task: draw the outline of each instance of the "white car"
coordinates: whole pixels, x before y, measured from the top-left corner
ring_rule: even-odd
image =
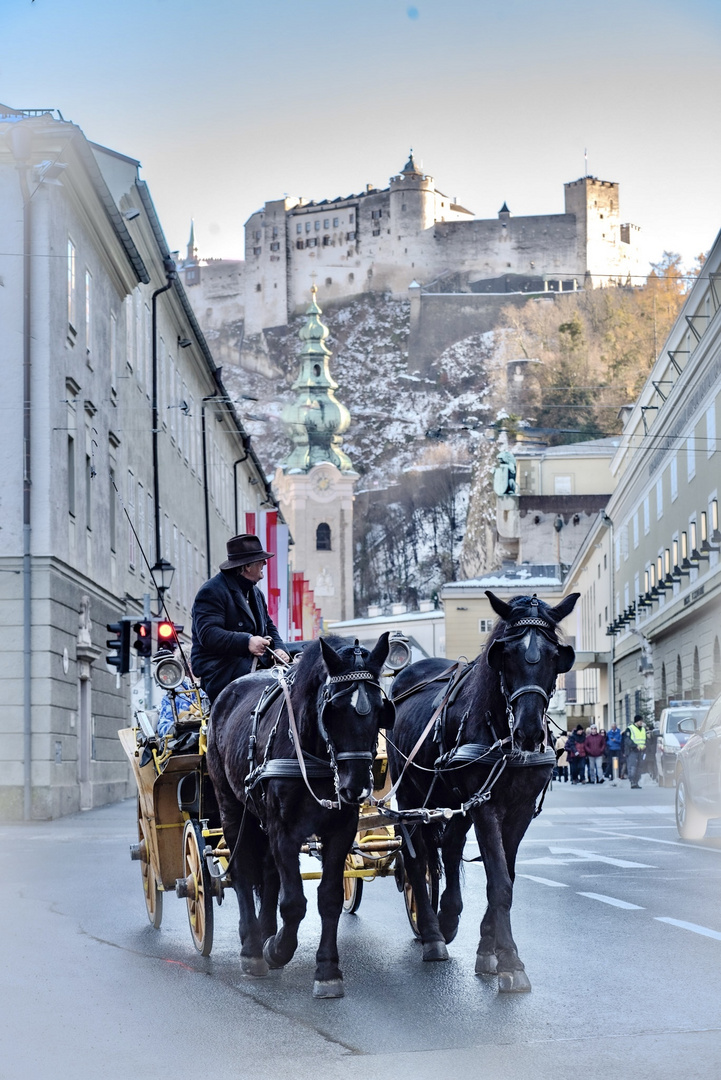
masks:
[[[700,727],[712,702],[707,700],[684,701],[669,701],[669,706],[662,710],[659,723],[659,733],[656,746],[656,758],[658,782],[659,786],[674,787],[676,772],[677,755],[688,740],[689,734],[679,729],[679,723],[685,719],[692,719],[696,728]],[[694,725],[689,725],[692,730]]]

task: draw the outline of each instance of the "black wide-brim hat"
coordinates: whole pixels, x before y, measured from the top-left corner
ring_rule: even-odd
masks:
[[[251,534],[243,534],[231,538],[227,543],[227,560],[220,565],[220,571],[241,567],[260,560],[273,558],[275,554],[264,551],[259,537]]]

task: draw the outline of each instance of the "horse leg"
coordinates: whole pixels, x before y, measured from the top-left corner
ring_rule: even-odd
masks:
[[[223,821],[224,835],[231,851],[235,853],[230,868],[230,877],[238,901],[239,913],[240,959],[242,973],[260,978],[268,974],[268,966],[263,958],[262,951],[263,938],[256,913],[255,889],[262,890],[262,849],[265,839],[256,820],[247,812],[243,826],[238,819],[232,821],[224,816]],[[238,837],[242,826],[243,834],[238,845]]]
[[[487,878],[488,909],[481,925],[481,936],[477,953],[476,974],[492,974],[493,956],[496,961],[496,968],[499,980],[499,992],[528,992],[531,987],[511,933],[510,913],[513,891],[513,879],[508,867],[502,827],[499,818],[495,812],[487,810],[474,821],[483,857]],[[494,932],[493,939],[489,936],[492,928]]]
[[[465,840],[469,825],[467,819],[455,818],[446,827],[442,843],[442,853],[444,869],[445,885],[441,898],[438,922],[446,943],[450,943],[457,934],[460,916],[463,908],[460,880],[460,869]]]
[[[315,998],[338,998],[344,996],[343,977],[339,965],[337,941],[337,930],[343,902],[343,878],[346,856],[351,847],[357,827],[354,815],[345,827],[322,835],[323,869],[318,891],[318,909],[322,924],[321,938],[316,955],[316,967],[313,994]]]
[[[412,856],[408,844],[404,849],[403,855],[406,874],[414,895],[416,910],[417,929],[423,946],[422,957],[424,961],[443,961],[448,959],[448,953],[436,913],[433,909],[428,893],[426,872],[437,873],[437,868],[431,865],[429,855],[428,840],[434,844],[432,834],[426,832],[425,827],[421,826],[411,833],[411,841],[415,852]]]
[[[277,933],[277,916],[280,882],[278,872],[272,855],[268,846],[263,865],[263,884],[260,907],[258,914],[260,925],[261,938],[263,942]]]
[[[295,835],[293,831],[285,831],[279,823],[275,822],[269,832],[269,839],[279,878],[280,889],[279,896],[279,907],[282,923],[280,930],[268,938],[263,947],[263,956],[271,969],[285,966],[292,958],[297,948],[298,940],[297,934],[298,928],[306,912],[307,903],[304,893],[299,862],[299,853],[303,838]]]

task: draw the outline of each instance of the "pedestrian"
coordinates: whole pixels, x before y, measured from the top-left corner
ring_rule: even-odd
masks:
[[[584,775],[586,763],[585,732],[583,726],[579,724],[571,733],[568,738],[566,744],[566,750],[569,762],[572,784],[585,783]]]
[[[568,756],[565,749],[568,737],[567,733],[561,732],[556,740],[555,747],[557,758],[556,765],[554,771],[554,779],[565,782],[569,782],[569,773]]]
[[[614,779],[614,759],[616,759],[617,777],[621,778],[623,757],[623,734],[614,719],[606,736],[606,748],[608,775],[609,779]]]
[[[633,723],[627,730],[627,760],[628,776],[631,788],[640,788],[639,780],[646,746],[647,734],[643,719],[640,715],[636,714]]]
[[[588,765],[588,783],[604,783],[602,764],[606,741],[605,733],[599,731],[596,724],[592,723],[589,727],[585,742],[585,746]]]
[[[205,583],[197,594],[192,612],[193,639],[191,666],[212,703],[229,683],[260,668],[270,668],[274,662],[273,656],[267,651],[270,646],[282,660],[289,660],[279,633],[268,612],[265,598],[257,585],[262,578],[267,561],[274,555],[263,550],[260,539],[251,533],[232,537],[227,543],[227,560],[220,565],[220,572]]]

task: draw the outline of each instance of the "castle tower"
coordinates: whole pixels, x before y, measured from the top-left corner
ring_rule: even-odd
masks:
[[[434,179],[417,166],[411,149],[408,161],[400,173],[390,179],[390,210],[393,233],[403,240],[412,238],[425,230],[429,229],[434,225],[436,215]]]
[[[317,288],[314,284],[306,321],[299,334],[302,342],[300,370],[292,388],[296,393],[295,401],[287,404],[282,413],[283,424],[293,443],[292,451],[276,471],[274,485],[294,542],[290,557],[292,568],[306,574],[325,621],[353,618],[353,490],[357,474],[342,447],[342,434],[350,425],[350,413],[335,397],[337,386],[329,371],[330,351],[326,344],[328,329],[320,319],[321,311],[316,300]]]
[[[633,226],[621,223],[619,205],[619,186],[617,182],[604,181],[591,176],[586,176],[565,185],[565,212],[575,215],[577,224],[576,243],[578,271],[593,287],[606,287],[625,283],[626,275],[639,273],[638,230]]]

